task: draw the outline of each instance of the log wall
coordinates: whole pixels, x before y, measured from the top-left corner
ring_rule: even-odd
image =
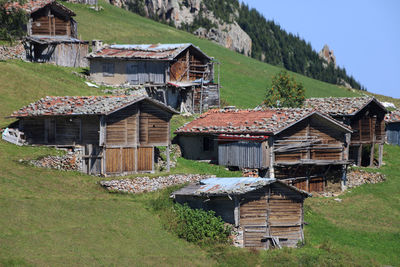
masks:
[[[240,224],[244,230],[244,246],[259,249],[263,249],[268,248],[271,244],[271,237],[277,237],[281,246],[296,247],[298,242],[303,240],[303,202],[304,198],[297,192],[281,184],[275,183],[260,189],[243,195],[240,204]]]
[[[345,158],[344,153],[345,134],[341,131],[337,130],[318,119],[311,117],[293,126],[281,133],[276,137],[274,145],[275,157],[275,163],[297,162],[301,160],[341,160]]]

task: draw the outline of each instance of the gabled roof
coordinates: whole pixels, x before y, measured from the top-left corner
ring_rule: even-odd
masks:
[[[277,182],[306,197],[312,196],[309,193],[287,184],[279,180],[272,178],[264,178],[242,177],[234,177],[230,178],[211,178],[202,180],[198,183],[189,185],[179,190],[172,193],[172,196],[180,195],[193,196],[216,196],[239,195],[244,194],[261,188],[263,187]]]
[[[108,58],[131,59],[145,59],[168,60],[166,61],[172,60],[176,57],[187,48],[192,47],[198,51],[201,55],[208,59],[210,59],[207,55],[202,52],[199,48],[190,43],[184,43],[180,44],[144,44],[110,45],[103,48],[90,54],[89,54],[88,58]]]
[[[76,14],[71,10],[63,5],[59,3],[54,0],[27,0],[26,3],[25,3],[21,5],[18,1],[14,1],[6,3],[5,6],[8,11],[11,11],[13,7],[14,8],[19,8],[23,9],[26,13],[31,14],[46,6],[50,4],[56,5],[59,8],[66,12],[71,16],[75,16]]]
[[[217,109],[211,110],[203,114],[197,119],[184,125],[177,130],[176,133],[190,133],[235,134],[260,134],[275,135],[293,125],[310,116],[314,115],[326,120],[336,125],[344,131],[351,132],[351,129],[339,122],[325,115],[311,109],[304,109],[285,108],[281,109],[246,110],[240,110],[236,109],[232,110]]]
[[[398,110],[391,111],[390,113],[386,114],[385,118],[385,122],[388,123],[400,122],[400,109],[396,109]]]
[[[306,99],[304,105],[305,108],[314,108],[324,113],[334,116],[354,116],[366,106],[373,102],[379,106],[386,112],[387,112],[386,108],[376,99],[373,97],[329,97],[327,98],[314,98]]]
[[[135,96],[127,96],[124,95],[120,96],[73,96],[51,97],[48,96],[28,105],[13,113],[10,117],[15,117],[19,118],[24,117],[49,116],[78,115],[108,115],[130,105],[138,102],[144,100],[151,102],[169,113],[178,114],[178,112],[158,101],[143,95]]]

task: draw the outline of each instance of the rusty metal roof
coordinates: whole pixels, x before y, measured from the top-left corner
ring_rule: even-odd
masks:
[[[337,115],[338,116],[342,115],[343,116],[352,116],[358,113],[359,111],[372,102],[376,103],[380,106],[386,111],[386,109],[378,100],[373,97],[330,97],[326,98],[311,98],[305,100],[304,107],[309,108],[314,108],[322,112],[333,116]]]
[[[265,134],[267,135],[276,134],[290,126],[314,114],[323,118],[337,125],[346,131],[351,132],[350,128],[341,123],[331,118],[312,109],[286,108],[280,109],[247,110],[229,109],[218,109],[210,110],[191,122],[188,123],[178,129],[175,133],[183,133],[190,134],[199,133],[204,134],[208,133],[217,134]]]
[[[210,59],[207,55],[202,52],[199,48],[190,43],[183,43],[181,44],[141,44],[119,45],[110,45],[103,48],[90,54],[89,54],[88,58],[109,58],[132,59],[144,59],[167,60],[172,60],[176,57],[187,48],[192,47],[194,48],[206,58]]]
[[[68,43],[76,43],[87,44],[90,42],[86,41],[83,41],[76,38],[71,37],[67,36],[54,36],[42,35],[44,36],[38,35],[34,35],[36,36],[29,36],[25,38],[28,42],[29,41],[41,44],[49,44]]]
[[[59,3],[54,0],[29,0],[25,3],[21,5],[18,1],[10,1],[5,4],[5,6],[6,10],[10,11],[14,8],[20,8],[22,9],[29,14],[33,13],[42,8],[50,4],[53,4],[60,8],[64,11],[68,13],[72,16],[76,15],[74,12],[63,5]]]
[[[259,189],[265,186],[273,183],[278,182],[290,188],[295,191],[307,196],[311,196],[310,194],[304,191],[280,181],[273,178],[265,178],[243,177],[233,177],[229,178],[210,178],[202,180],[198,183],[189,185],[179,190],[172,193],[173,196],[178,195],[205,196],[237,195],[239,195]]]
[[[18,117],[16,118],[25,117],[48,116],[77,115],[107,115],[134,103],[144,100],[152,102],[161,108],[171,113],[178,114],[178,112],[158,101],[143,95],[130,95],[128,96],[123,95],[119,96],[70,96],[52,97],[48,96],[26,106],[11,114],[11,117]]]

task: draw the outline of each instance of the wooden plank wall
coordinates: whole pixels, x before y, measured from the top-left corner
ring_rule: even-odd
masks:
[[[345,136],[343,132],[338,131],[316,119],[309,118],[295,125],[278,135],[274,144],[275,158],[276,163],[296,162],[304,159],[317,160],[341,160],[344,149]],[[299,148],[294,148],[295,145]]]
[[[260,168],[264,167],[263,148],[262,143],[258,142],[231,142],[227,143],[220,143],[218,146],[218,164],[226,166],[236,166],[240,168]]]
[[[268,187],[248,193],[243,196],[243,199],[240,204],[240,220],[239,224],[243,229],[244,246],[247,247],[259,249],[265,249],[267,245],[265,237],[263,237],[267,235],[267,198],[268,196],[266,192]]]
[[[45,133],[44,135],[45,127],[44,118],[31,119],[27,118],[29,119],[21,119],[22,121],[22,131],[24,132],[25,138],[28,142],[30,144],[44,144],[45,142]]]
[[[171,114],[166,112],[155,106],[147,102],[143,101],[140,105],[140,111],[139,140],[141,145],[154,145],[167,146],[169,143],[169,122],[172,116]]]
[[[137,171],[152,171],[153,169],[154,147],[141,147],[137,148],[131,147],[130,148],[124,147],[120,147],[118,148],[106,148],[106,173],[108,174],[129,173],[133,173]],[[135,165],[136,161],[135,156],[137,152],[137,169]]]
[[[138,150],[138,171],[152,171],[153,169],[154,153],[153,155],[154,149],[153,147],[139,147]]]
[[[303,240],[303,203],[304,199],[302,195],[295,191],[290,189],[283,185],[275,183],[260,189],[243,195],[240,204],[240,224],[244,230],[244,246],[259,249],[266,249],[268,245],[266,236],[275,237],[279,238],[280,244],[283,246],[296,247],[299,240]]]
[[[45,35],[71,36],[71,23],[70,18],[64,18],[55,12],[50,8],[50,9],[46,7],[39,11],[34,13],[32,17],[33,21],[32,22],[32,35]]]
[[[189,54],[188,50],[185,50],[177,57],[175,62],[173,62],[170,66],[170,75],[169,80],[172,81],[188,81],[188,74],[187,76],[189,69]]]
[[[124,145],[124,146],[137,144],[137,122],[138,105],[134,104],[122,109],[106,117],[106,144],[109,145]]]
[[[380,143],[384,142],[385,138],[385,127],[384,118],[385,114],[383,110],[377,107],[376,108],[376,104],[372,104],[361,111],[355,116],[351,118],[350,125],[352,127],[353,131],[351,138],[351,144],[370,143],[374,143],[372,142]]]
[[[271,236],[279,237],[281,246],[296,247],[299,240],[303,240],[303,197],[298,193],[284,186],[277,183],[271,184],[271,194],[268,200],[268,207],[269,211],[268,222],[269,230]]]

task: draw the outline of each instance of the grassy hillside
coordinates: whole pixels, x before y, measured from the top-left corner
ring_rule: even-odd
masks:
[[[37,147],[20,147],[0,141],[0,242],[0,265],[36,265],[41,266],[76,265],[170,265],[179,266],[198,265],[205,266],[219,264],[225,266],[251,266],[255,265],[294,266],[299,265],[344,266],[397,265],[400,261],[400,178],[400,147],[385,146],[385,164],[381,171],[389,177],[386,182],[374,185],[364,185],[342,196],[343,201],[339,203],[330,198],[313,198],[306,201],[305,221],[309,224],[305,227],[306,247],[299,249],[288,249],[256,253],[250,251],[225,247],[220,248],[202,249],[178,238],[163,228],[163,223],[150,207],[151,201],[161,196],[168,202],[168,195],[161,192],[137,195],[111,194],[102,189],[96,182],[102,179],[73,172],[65,172],[31,167],[19,161],[23,159],[28,159],[55,153],[52,149]],[[173,172],[182,172],[213,173],[219,176],[230,176],[238,174],[227,172],[224,168],[203,163],[194,163],[181,159]]]
[[[92,10],[82,5],[66,4],[77,13],[76,19],[78,22],[78,30],[80,37],[86,40],[100,39],[108,43],[176,43],[189,42],[198,46],[209,55],[215,58],[221,62],[221,70],[222,98],[230,104],[242,107],[253,107],[257,105],[262,101],[268,86],[270,87],[271,77],[281,69],[244,56],[224,48],[207,40],[197,38],[193,35],[159,23],[113,6],[103,3],[104,10],[99,12]],[[306,89],[306,94],[308,97],[329,96],[351,96],[356,94],[346,89],[312,79],[293,73],[296,78],[303,83]]]

